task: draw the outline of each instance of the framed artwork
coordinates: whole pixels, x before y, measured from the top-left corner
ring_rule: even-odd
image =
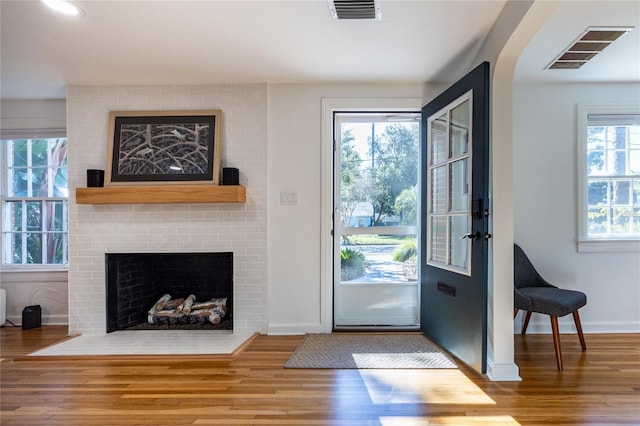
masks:
[[[199,183],[218,184],[220,171],[220,122],[221,110],[200,110],[196,111],[127,111],[109,112],[109,131],[105,177],[105,185],[125,185],[187,183],[192,184]]]

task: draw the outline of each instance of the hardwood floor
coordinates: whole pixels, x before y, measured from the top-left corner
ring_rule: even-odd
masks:
[[[1,358],[0,424],[6,425],[282,425],[429,425],[640,424],[640,335],[586,335],[588,352],[582,353],[577,335],[562,335],[564,372],[556,371],[553,343],[550,335],[516,336],[516,359],[523,382],[491,382],[463,365],[457,370],[318,370],[284,369],[283,366],[303,336],[259,336],[233,360],[181,359],[145,359],[29,360],[23,356],[66,337],[66,327],[49,326],[25,331],[7,326],[0,331]]]

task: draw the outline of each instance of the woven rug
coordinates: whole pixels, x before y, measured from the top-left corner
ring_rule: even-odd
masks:
[[[346,334],[310,334],[305,336],[303,340],[287,362],[284,368],[316,368],[339,369],[418,369],[457,368],[452,358],[437,345],[421,334]]]

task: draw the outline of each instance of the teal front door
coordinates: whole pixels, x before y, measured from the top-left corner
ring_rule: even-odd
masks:
[[[420,262],[421,274],[421,328],[425,334],[479,372],[486,373],[487,335],[487,296],[488,230],[489,64],[483,63],[426,105],[422,111],[422,145],[421,166],[422,170]]]

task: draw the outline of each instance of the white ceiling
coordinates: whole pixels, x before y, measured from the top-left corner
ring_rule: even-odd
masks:
[[[1,98],[63,98],[66,85],[278,83],[301,82],[446,82],[469,67],[479,47],[501,11],[505,0],[479,1],[381,0],[382,21],[336,21],[331,18],[327,0],[299,0],[117,1],[77,1],[86,11],[86,17],[74,18],[56,15],[38,1],[2,1],[0,5],[1,30]],[[525,80],[570,81],[640,81],[640,1],[565,1],[525,51],[518,66],[518,77]],[[544,70],[542,69],[588,27],[595,26],[636,26],[634,30],[578,70]]]
[[[585,1],[568,0],[561,3],[554,16],[549,19],[527,47],[520,57],[517,68],[517,79],[522,80],[566,82],[640,82],[640,1],[595,0]],[[573,44],[589,27],[633,27],[634,29],[607,47],[579,69],[575,70],[551,70],[545,69],[560,53]]]

